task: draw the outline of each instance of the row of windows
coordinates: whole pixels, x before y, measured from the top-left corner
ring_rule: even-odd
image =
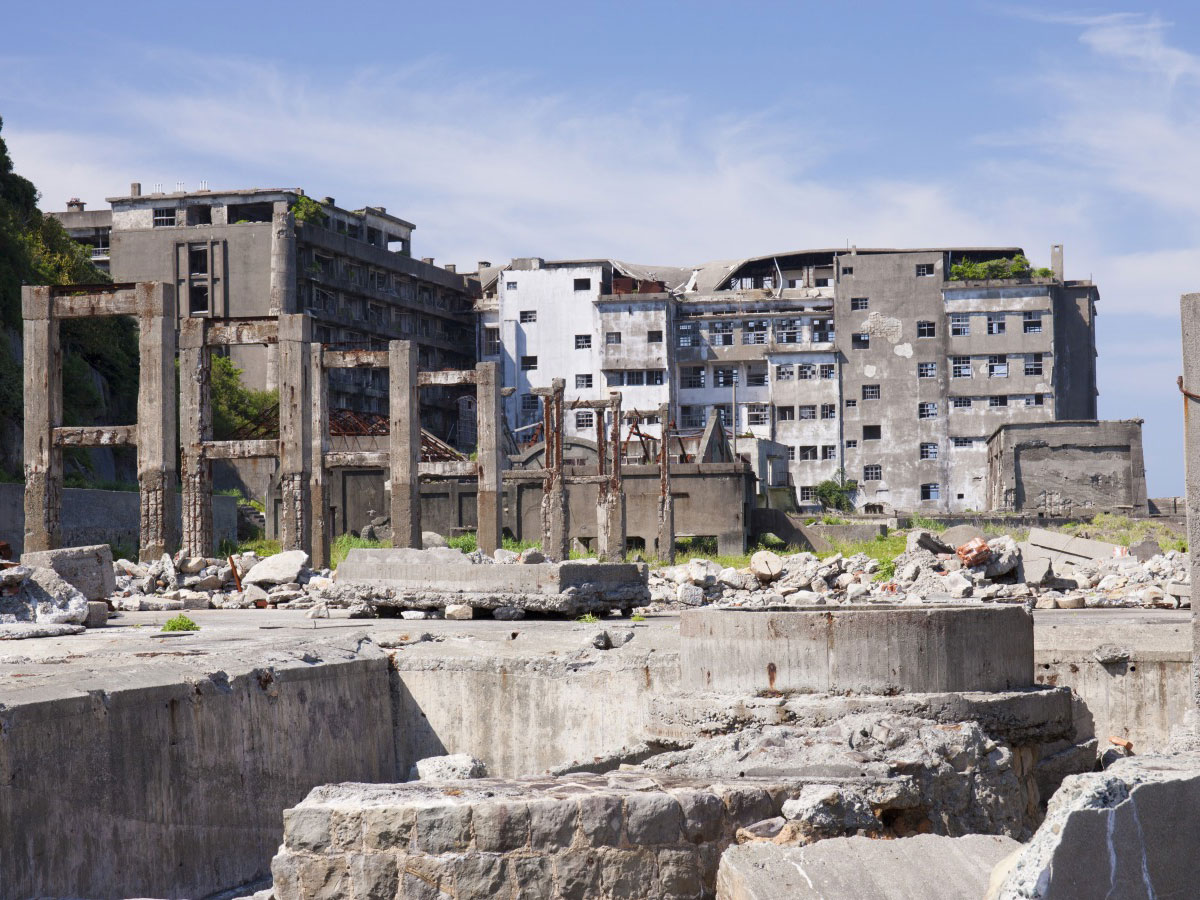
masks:
[[[687,321],[679,323],[676,329],[678,347],[700,347],[704,342],[711,346],[734,346],[735,330],[740,323],[731,320],[705,321]],[[741,322],[742,340],[743,345],[765,345],[773,328],[775,342],[785,344],[798,344],[803,342],[803,320],[796,318],[774,320],[760,319]],[[835,336],[833,320],[829,318],[811,320],[811,341],[815,343],[832,342]],[[707,336],[702,338],[700,332],[701,323]]]
[[[573,281],[573,290],[577,292],[580,291],[587,291],[591,290],[592,282],[591,278],[575,278]],[[518,288],[518,282],[513,280],[506,280],[504,286],[506,292],[515,292]]]
[[[971,332],[970,314],[951,314],[950,319],[951,337],[969,336]],[[986,314],[986,334],[991,335],[1001,335],[1006,333],[1006,313]],[[1023,330],[1025,334],[1042,333],[1042,312],[1023,312]],[[937,334],[937,326],[935,321],[921,320],[916,323],[916,338],[935,338]],[[870,334],[866,332],[858,332],[851,335],[851,349],[870,349]],[[853,307],[855,299],[852,299],[852,308],[866,309],[867,298],[855,298],[864,305]]]
[[[776,406],[776,416],[778,421],[808,420],[817,420],[819,408],[819,417],[824,420],[836,418],[836,403],[825,403],[818,406],[813,404],[794,406]]]
[[[826,461],[836,459],[836,445],[800,445],[796,446],[788,445],[787,450],[787,460],[792,461],[812,461],[821,460]]]

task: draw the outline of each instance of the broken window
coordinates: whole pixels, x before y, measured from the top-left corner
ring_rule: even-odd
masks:
[[[793,380],[794,374],[794,368],[792,364],[781,364],[776,366],[776,381],[789,381]]]
[[[188,225],[208,225],[212,224],[212,205],[195,205],[187,207],[186,212],[186,220]]]
[[[1008,367],[1006,355],[990,355],[988,359],[988,373],[989,377],[1008,377]]]
[[[845,406],[848,408],[855,408],[857,405],[857,400],[853,398],[850,398],[845,400]]]
[[[950,318],[951,336],[969,336],[970,332],[970,317],[966,314],[952,314]]]
[[[811,503],[817,500],[816,486],[801,486],[799,489],[799,501],[804,502]]]
[[[709,335],[709,343],[714,346],[733,346],[733,341],[734,323],[731,321],[715,321],[707,323],[707,328]]]
[[[798,408],[798,418],[801,420],[814,420],[817,418],[816,407],[815,405],[800,405]]]
[[[684,370],[682,381],[682,388],[704,388],[706,379],[705,376],[706,371],[704,367],[691,367]]]
[[[624,384],[627,386],[643,386],[645,382],[645,374],[644,370],[629,370],[624,373]]]
[[[821,407],[820,417],[827,420],[836,418],[836,403],[823,403]]]
[[[537,321],[537,310],[521,310],[519,314],[519,321],[522,323],[533,323]]]
[[[1038,353],[1025,356],[1024,369],[1025,376],[1039,376],[1043,375],[1043,354]]]
[[[176,222],[176,210],[173,208],[155,208],[153,211],[153,227],[168,227],[175,226]]]
[[[835,336],[835,327],[833,318],[827,318],[823,319],[814,319],[812,325],[812,342],[817,343],[830,342],[834,340]]]
[[[575,349],[590,349],[592,345],[592,336],[589,334],[576,334],[574,343]]]
[[[954,437],[952,440],[954,448],[968,448],[973,446],[974,442],[974,438],[964,437]]]
[[[683,428],[699,428],[705,425],[704,407],[700,406],[681,406],[681,423]]]
[[[929,501],[938,500],[940,497],[940,485],[937,483],[926,483],[921,485],[921,501]]]
[[[932,321],[917,321],[917,338],[932,338],[936,337],[936,323]]]
[[[663,331],[659,330],[649,330],[647,336],[647,343],[663,343]]]
[[[273,215],[273,202],[263,202],[236,204],[232,204],[227,207],[227,219],[229,223],[234,224],[271,222]]]
[[[573,281],[573,287],[574,291],[587,291],[591,290],[591,278],[575,278]]]
[[[856,297],[851,299],[851,311],[865,311],[869,309],[869,298],[865,297]]]
[[[517,291],[517,282],[513,281],[509,281],[505,283],[505,289],[508,291]]]
[[[575,379],[575,387],[578,389],[588,389],[593,387],[593,375],[589,373],[587,374],[576,374]]]
[[[952,376],[955,378],[968,378],[972,377],[972,368],[969,356],[957,356],[951,357],[952,367]]]
[[[816,367],[811,364],[799,364],[797,368],[798,376],[799,380],[813,380],[816,376]]]
[[[987,335],[997,335],[1004,334],[1006,329],[1006,323],[1004,315],[1000,314],[987,316]]]
[[[714,371],[714,387],[731,387],[739,384],[739,370],[736,366],[729,368],[716,368]]]
[[[622,372],[618,371],[608,371],[604,373],[607,387],[620,387],[624,385],[624,380]]]
[[[843,266],[841,269],[841,275],[853,275],[854,270],[853,267],[847,266]]]
[[[863,332],[852,334],[852,338],[851,343],[852,349],[869,349],[870,343],[870,337],[868,333]]]
[[[818,459],[818,448],[814,445],[810,446],[802,445],[798,447],[798,458],[803,461],[814,461]]]
[[[767,386],[767,369],[758,370],[750,369],[747,376],[747,386]]]
[[[828,277],[820,277],[814,279],[814,287],[828,287],[830,280]]]
[[[743,345],[760,345],[767,343],[768,323],[766,320],[748,320],[743,324],[742,341]]]
[[[864,425],[862,429],[862,438],[864,441],[869,440],[881,440],[881,425],[876,424],[874,425]]]
[[[863,400],[873,400],[880,399],[881,395],[881,386],[878,384],[863,384],[861,387],[861,396]]]
[[[924,402],[918,404],[918,419],[933,419],[937,417],[937,402]]]
[[[935,263],[920,263],[915,265],[916,277],[927,277],[935,275]]]
[[[972,398],[959,396],[953,398],[952,401],[953,408],[970,408],[972,405]]]
[[[209,254],[207,245],[190,245],[188,252],[188,270],[190,275],[195,276],[203,276],[208,274],[209,270]]]
[[[622,332],[606,332],[605,337],[605,341],[606,345],[618,345],[622,343]]]
[[[766,405],[760,404],[752,404],[747,406],[747,424],[751,426],[764,426],[769,424],[769,409]]]
[[[775,340],[780,343],[799,343],[801,339],[801,320],[793,318],[777,320],[775,324]]]
[[[537,356],[522,356],[520,359],[520,367],[522,371],[532,371],[538,369],[538,360]]]
[[[653,370],[646,370],[645,374],[646,378],[646,385],[659,386],[664,384],[664,370],[660,369]]]
[[[531,394],[521,394],[521,411],[525,413],[537,413],[541,407],[540,400],[538,396]]]
[[[918,378],[936,378],[937,374],[937,366],[936,362],[919,362],[917,366],[917,372]]]
[[[210,312],[210,295],[208,283],[193,283],[189,289],[189,313],[193,314],[206,314]]]
[[[881,465],[876,464],[864,465],[863,472],[863,480],[867,482],[882,480],[882,469]]]
[[[697,327],[698,323],[694,322],[682,322],[677,327],[677,343],[679,347],[691,347],[697,345]]]
[[[938,444],[933,442],[921,442],[919,451],[921,460],[936,460],[938,457]]]
[[[1025,406],[1044,406],[1044,396],[1041,392],[1036,394],[1030,395],[1025,398]]]
[[[575,426],[577,430],[588,429],[594,427],[595,421],[594,413],[591,411],[577,411],[575,415]]]
[[[989,397],[989,407],[995,408],[996,407],[1007,407],[1008,403],[1008,399],[1007,395],[994,395]]]
[[[833,379],[836,377],[836,373],[834,364],[822,364],[820,367],[820,377],[823,379]]]
[[[732,410],[730,404],[713,405],[712,409],[720,421],[723,427],[729,428],[733,426],[732,415]]]
[[[793,421],[795,418],[795,408],[792,406],[777,406],[777,417],[778,421]]]
[[[821,452],[821,460],[832,460],[836,459],[836,445],[822,445]]]
[[[1027,334],[1042,333],[1042,312],[1038,311],[1026,311],[1023,315],[1023,332]]]

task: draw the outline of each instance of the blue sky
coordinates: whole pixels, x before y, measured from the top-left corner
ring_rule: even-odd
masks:
[[[1143,419],[1150,494],[1182,493],[1178,296],[1200,287],[1200,11],[1195,5],[1039,7],[989,3],[794,3],[464,4],[212,2],[186,8],[164,3],[7,4],[0,61],[0,115],[18,170],[34,180],[51,210],[75,195],[95,204],[136,182],[194,187],[299,186],[347,206],[380,205],[417,223],[414,253],[463,266],[520,255],[606,257],[676,265],[812,246],[1022,245],[1036,264],[1047,264],[1050,244],[1064,242],[1068,277],[1094,277],[1099,285],[1100,415]]]

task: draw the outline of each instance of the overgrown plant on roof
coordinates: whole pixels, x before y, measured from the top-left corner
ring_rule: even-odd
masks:
[[[956,280],[997,280],[1036,277],[1053,277],[1053,270],[1045,267],[1033,268],[1028,259],[1022,254],[1018,254],[1011,258],[1004,257],[983,261],[964,261],[951,265],[951,279]]]

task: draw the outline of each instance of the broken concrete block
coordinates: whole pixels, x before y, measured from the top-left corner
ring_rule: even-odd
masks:
[[[509,621],[524,619],[526,616],[526,611],[517,607],[507,606],[502,606],[492,610],[493,619]]]
[[[906,544],[906,553],[918,549],[925,549],[936,554],[945,553],[953,553],[954,549],[949,546],[934,534],[926,530],[914,530],[907,535]]]
[[[975,539],[986,539],[985,533],[975,526],[967,524],[950,527],[940,535],[940,540],[948,546],[956,549]]]
[[[761,582],[768,583],[779,577],[783,569],[783,559],[773,552],[766,550],[761,550],[752,555],[749,566],[752,574]]]
[[[539,564],[547,562],[546,557],[539,548],[528,548],[520,553],[520,562],[523,564]]]
[[[1069,594],[1056,599],[1057,607],[1061,609],[1082,609],[1086,607],[1086,598],[1081,594]]]
[[[177,569],[180,573],[187,574],[196,574],[206,567],[207,561],[200,557],[182,559],[178,564]]]
[[[1022,554],[1018,579],[1027,584],[1034,585],[1046,584],[1054,579],[1053,565],[1049,558],[1026,558]]]
[[[1129,547],[1129,555],[1134,557],[1140,562],[1147,562],[1156,556],[1160,555],[1162,551],[1157,541],[1153,540],[1145,540]]]
[[[520,554],[513,551],[502,548],[498,548],[494,551],[493,558],[496,563],[503,564],[514,564],[520,562]]]
[[[87,616],[83,624],[88,628],[95,628],[105,626],[109,613],[107,601],[88,601],[88,611]]]
[[[0,624],[35,623],[45,625],[70,624],[79,625],[85,622],[88,616],[88,603],[83,594],[52,569],[36,567],[14,567],[27,574],[14,593],[0,594]]]
[[[958,599],[966,598],[971,596],[974,586],[970,580],[958,572],[953,572],[946,576],[943,582],[944,588],[949,592],[951,597]]]
[[[693,606],[703,605],[705,601],[705,596],[702,588],[689,582],[686,582],[678,585],[676,592],[676,601]]]
[[[449,546],[446,540],[441,535],[436,532],[430,531],[422,531],[422,547],[428,549],[438,547],[444,548]]]
[[[436,781],[482,778],[487,778],[487,768],[483,762],[467,754],[453,754],[434,757],[428,757],[417,762],[409,774],[409,780]]]
[[[258,563],[242,578],[243,584],[270,584],[274,585],[296,582],[301,570],[306,567],[309,560],[308,554],[302,550],[292,550],[270,556]]]
[[[111,548],[106,544],[24,553],[20,562],[26,566],[52,569],[83,594],[86,600],[104,600],[116,593],[116,585]]]
[[[471,620],[474,616],[474,610],[469,604],[448,604],[444,609],[444,617],[449,620]]]

